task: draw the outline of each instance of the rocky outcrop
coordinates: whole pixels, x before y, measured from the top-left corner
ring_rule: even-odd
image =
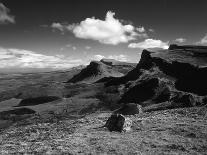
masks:
[[[68,83],[85,82],[92,83],[97,81],[105,77],[118,77],[123,76],[123,74],[113,69],[112,67],[105,64],[101,62],[96,61],[92,61],[91,63],[78,74],[73,77],[73,78],[68,81]]]
[[[111,80],[111,78],[116,77],[120,77],[124,75],[134,68],[135,66],[135,64],[131,63],[127,63],[118,61],[111,59],[103,59],[100,61],[93,61],[85,68],[78,74],[68,81],[68,83],[72,83],[83,82],[89,83],[100,82],[105,82]]]
[[[131,119],[126,117],[121,114],[112,114],[109,118],[104,126],[104,127],[108,128],[109,131],[127,132],[131,130],[132,122],[132,120]]]
[[[106,84],[105,82],[105,86],[118,85],[123,84],[129,81],[136,80],[140,76],[142,72],[141,71],[142,67],[144,69],[148,69],[153,66],[151,59],[150,52],[146,50],[143,50],[140,61],[139,62],[136,67],[132,70],[128,72],[129,73],[124,76],[119,78],[114,78],[109,81]]]
[[[128,74],[122,77],[118,78],[114,78],[109,81],[105,83],[105,86],[117,85],[122,87],[122,96],[119,103],[136,103],[142,105],[146,110],[144,111],[150,111],[149,107],[159,110],[161,109],[165,109],[189,107],[202,105],[202,99],[207,93],[207,87],[206,83],[207,75],[207,56],[205,57],[206,52],[207,54],[207,48],[199,46],[183,46],[171,45],[169,50],[161,50],[156,52],[152,52],[145,50],[143,50],[140,60],[135,69],[131,70]]]

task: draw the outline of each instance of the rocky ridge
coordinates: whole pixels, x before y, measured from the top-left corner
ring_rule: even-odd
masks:
[[[188,107],[197,106],[201,106],[206,104],[207,87],[206,83],[207,75],[207,59],[204,55],[207,51],[207,47],[185,46],[179,46],[171,45],[168,50],[162,50],[155,52],[151,52],[147,50],[143,50],[140,60],[135,69],[131,70],[129,73],[122,77],[117,78],[113,78],[105,82],[105,86],[117,86],[122,88],[120,92],[122,95],[118,103],[135,103],[143,106],[146,111],[167,109]],[[202,56],[197,53],[203,53]]]

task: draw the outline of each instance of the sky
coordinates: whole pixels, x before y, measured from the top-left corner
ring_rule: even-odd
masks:
[[[170,44],[174,43],[183,45],[186,44],[207,45],[207,0],[43,0],[0,0],[0,70],[12,70],[37,69],[64,69],[79,65],[86,65],[92,60],[99,60],[103,58],[115,59],[120,61],[137,62],[139,61],[142,50],[146,48],[158,48],[167,49]]]

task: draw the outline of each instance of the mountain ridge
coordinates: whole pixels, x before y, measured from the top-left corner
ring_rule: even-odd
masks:
[[[121,62],[116,60],[110,59],[103,59],[99,61],[91,61],[91,63],[83,69],[80,73],[76,75],[67,82],[70,83],[83,82],[92,83],[97,82],[103,78],[120,77],[127,73],[128,71],[134,67],[134,65],[133,63],[129,63]]]

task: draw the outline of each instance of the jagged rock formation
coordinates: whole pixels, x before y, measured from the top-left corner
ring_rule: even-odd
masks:
[[[127,73],[129,70],[134,69],[132,68],[136,65],[130,63],[120,62],[115,60],[107,59],[103,59],[100,61],[93,61],[85,68],[78,74],[68,81],[68,83],[85,82],[87,83],[102,82],[109,78],[109,79],[112,77],[120,77]]]
[[[145,107],[145,111],[164,109],[196,106],[205,104],[202,101],[207,93],[207,87],[206,83],[207,75],[207,56],[204,55],[207,53],[207,47],[199,46],[183,46],[171,45],[168,50],[161,50],[156,52],[152,52],[145,50],[143,50],[140,60],[135,69],[131,70],[128,74],[122,77],[118,78],[113,78],[109,81],[105,83],[105,86],[118,85],[116,86],[122,85],[122,95],[120,103],[136,103],[141,105]]]

